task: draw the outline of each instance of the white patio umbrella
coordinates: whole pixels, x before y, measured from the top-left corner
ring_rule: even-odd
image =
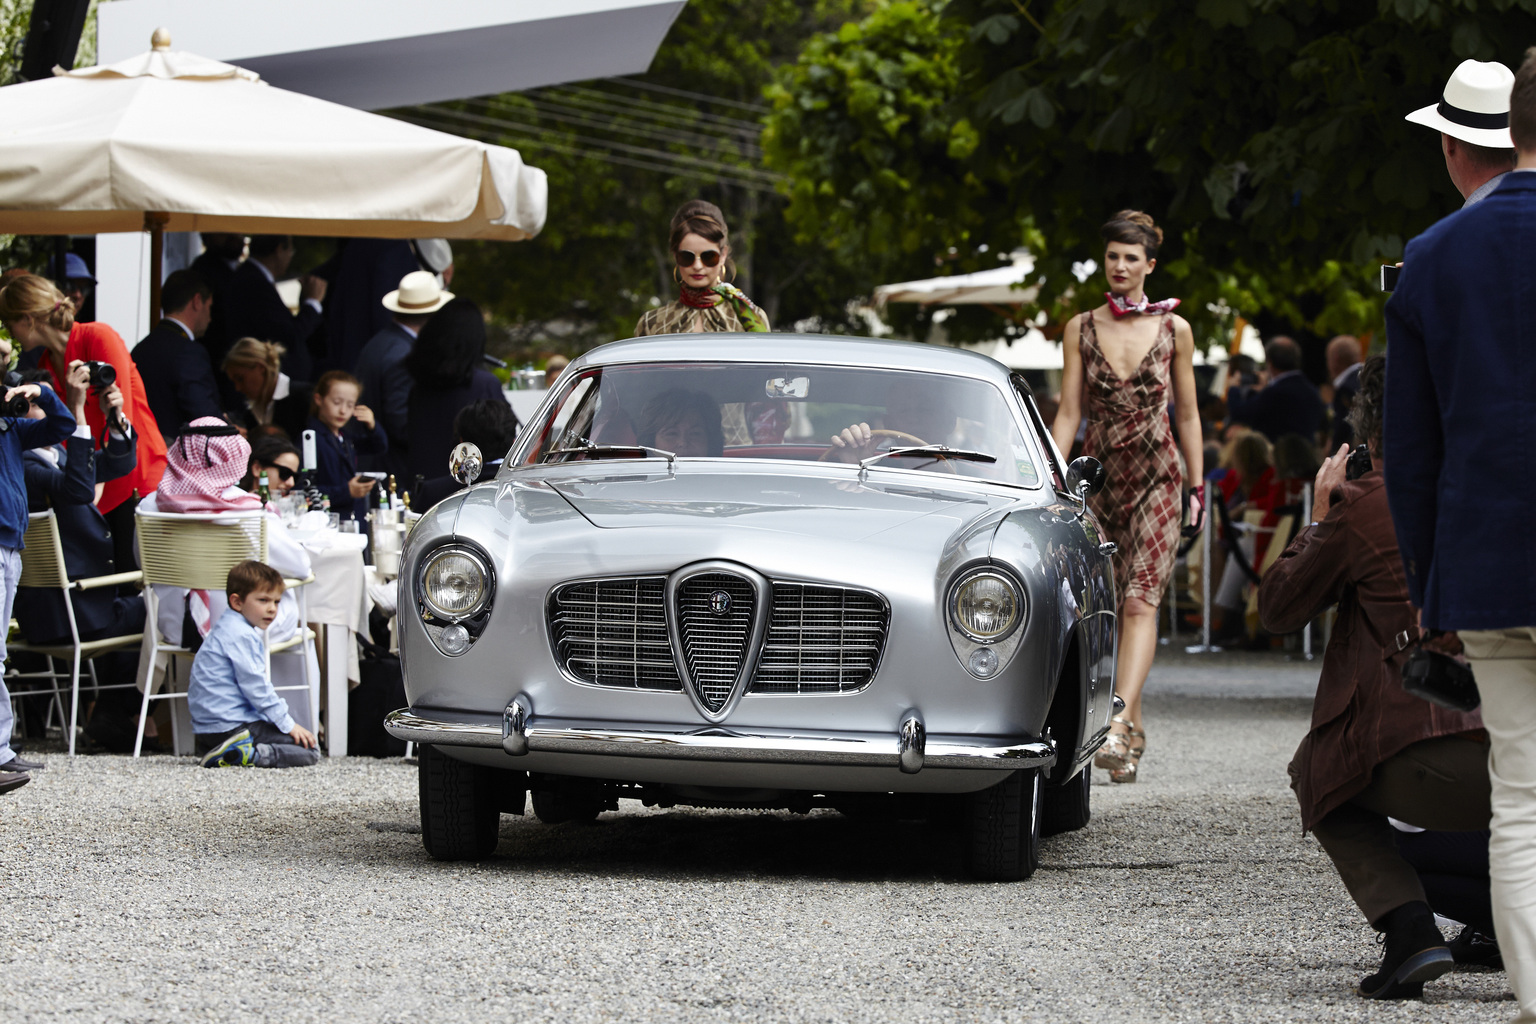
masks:
[[[1029,254],[1020,253],[1007,265],[980,272],[889,284],[878,286],[873,293],[877,306],[892,302],[934,305],[977,304],[991,306],[1009,306],[1032,302],[1038,294],[1038,286],[1022,287],[1033,272],[1035,262]]]
[[[252,71],[171,49],[169,35],[163,28],[155,33],[151,51],[115,64],[55,73],[55,78],[0,88],[0,233],[51,234],[152,231],[151,309],[158,309],[162,232],[166,230],[400,238],[425,236],[519,240],[534,236],[546,221],[547,181],[543,171],[524,165],[520,153],[268,86]]]

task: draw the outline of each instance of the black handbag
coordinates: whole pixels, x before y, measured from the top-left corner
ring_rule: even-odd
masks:
[[[360,684],[350,692],[348,704],[348,753],[353,756],[400,757],[405,754],[406,742],[389,735],[384,728],[384,718],[389,713],[407,706],[400,660],[385,649],[358,636],[361,657],[359,662]]]
[[[1423,646],[1422,640],[1406,642],[1406,632],[1399,637],[1399,650],[1412,643],[1414,647],[1402,671],[1402,683],[1406,692],[1444,708],[1469,713],[1480,706],[1480,696],[1472,669],[1463,661],[1451,655]]]

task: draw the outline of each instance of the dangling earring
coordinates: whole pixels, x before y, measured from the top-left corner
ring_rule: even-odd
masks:
[[[674,281],[679,284],[681,284],[680,276],[680,272],[678,267],[674,265],[673,270]]]

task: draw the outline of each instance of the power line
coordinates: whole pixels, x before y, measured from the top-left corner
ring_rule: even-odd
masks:
[[[786,180],[785,176],[769,171],[727,164],[685,154],[670,153],[610,140],[574,134],[570,137],[576,142],[606,147],[640,156],[666,159],[674,162],[695,164],[716,171],[728,171],[735,176],[754,179],[769,183]],[[491,127],[514,131],[539,133],[552,131],[546,127],[438,107],[426,106],[429,112]]]
[[[646,90],[717,104],[732,106],[760,113],[770,112],[771,107],[765,104],[734,100],[686,90],[644,82],[629,78],[609,78],[608,81]]]
[[[614,112],[625,107],[631,108],[630,115],[639,112],[658,120],[670,120],[677,124],[696,125],[704,121],[722,129],[745,135],[759,135],[763,128],[762,122],[745,120],[713,114],[692,107],[624,96],[617,93],[580,86],[568,86],[539,90],[529,90],[526,94],[533,98],[553,93],[572,103],[583,103]]]
[[[546,139],[531,139],[527,145],[546,148],[571,155],[595,159],[607,163],[708,180],[726,182],[748,190],[773,195],[777,190],[761,181],[742,178],[733,173],[739,169],[720,164],[714,174],[706,174],[696,167],[682,167],[627,157],[599,150],[591,150]],[[460,127],[419,115],[410,110],[402,110],[389,115],[401,120],[428,128],[466,137],[476,137],[467,134]],[[670,160],[673,155],[660,151],[646,151],[663,160]]]
[[[534,102],[535,112],[539,118],[574,125],[612,130],[616,133],[640,136],[702,148],[713,148],[729,141],[718,136],[629,123],[612,119],[606,120],[595,114],[540,98]],[[754,142],[736,141],[747,157],[761,157],[761,148]],[[422,105],[425,109],[447,110],[439,105]]]

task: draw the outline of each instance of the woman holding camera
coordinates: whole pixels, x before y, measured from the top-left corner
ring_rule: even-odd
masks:
[[[1088,420],[1084,454],[1100,459],[1107,471],[1107,484],[1091,502],[1107,537],[1118,546],[1113,563],[1120,608],[1116,691],[1126,701],[1125,713],[1115,716],[1094,764],[1109,770],[1112,782],[1134,782],[1146,744],[1140,695],[1157,647],[1157,608],[1173,570],[1180,534],[1182,483],[1203,481],[1203,441],[1193,369],[1194,341],[1189,323],[1172,313],[1179,300],[1148,301],[1143,288],[1154,267],[1163,235],[1146,213],[1124,209],[1103,226],[1104,262],[1110,286],[1105,303],[1068,321],[1063,337],[1064,366],[1060,406],[1051,431],[1060,451],[1069,453],[1082,419]],[[1176,413],[1178,445],[1167,412],[1171,397]],[[1199,499],[1192,497],[1191,522],[1197,521]],[[1179,457],[1182,448],[1187,476],[1181,478]]]
[[[148,405],[143,384],[123,339],[106,323],[75,323],[75,306],[50,281],[32,274],[12,278],[0,291],[0,322],[24,350],[43,349],[39,365],[53,376],[55,393],[65,394],[65,379],[75,362],[93,363],[91,370],[92,390],[100,391],[115,382],[123,395],[121,422],[112,426],[119,433],[134,432],[137,464],[132,472],[105,483],[96,504],[113,531],[117,565],[125,569],[137,564],[133,551],[133,509],[139,498],[157,489],[166,466],[166,447]],[[108,423],[99,403],[91,402],[86,405],[86,422],[99,451],[106,439]]]

